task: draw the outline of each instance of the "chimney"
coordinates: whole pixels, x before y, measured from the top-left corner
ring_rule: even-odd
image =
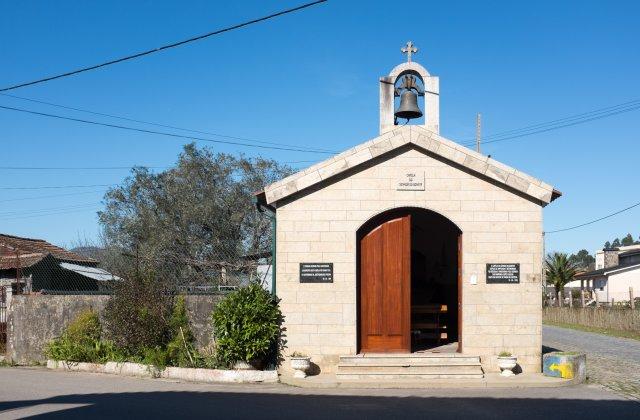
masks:
[[[604,264],[603,268],[607,268],[611,267],[616,266],[619,264],[619,257],[618,259],[619,249],[617,248],[607,248],[603,249]]]

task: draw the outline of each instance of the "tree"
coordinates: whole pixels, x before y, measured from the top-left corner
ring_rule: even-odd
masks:
[[[158,275],[186,281],[207,281],[226,272],[226,268],[241,262],[243,256],[270,250],[271,231],[269,219],[256,210],[253,194],[265,186],[290,174],[291,169],[272,160],[257,159],[251,160],[197,148],[193,143],[185,146],[175,167],[161,173],[154,173],[145,168],[135,168],[123,184],[108,191],[105,196],[105,210],[99,213],[106,248],[114,248],[148,266]]]
[[[589,253],[586,249],[582,249],[575,254],[572,254],[569,258],[570,262],[572,262],[577,268],[584,269],[588,269],[590,265],[595,263],[595,258],[591,255]]]
[[[604,245],[604,248],[607,249],[611,248],[612,245],[611,244],[609,241],[606,241]]]
[[[562,290],[566,284],[573,280],[576,273],[576,268],[575,264],[571,262],[566,253],[561,253],[555,252],[547,255],[545,262],[545,270],[547,281],[547,283],[553,284],[556,294]]]
[[[624,246],[634,245],[634,240],[631,234],[629,232],[621,241],[621,245]]]

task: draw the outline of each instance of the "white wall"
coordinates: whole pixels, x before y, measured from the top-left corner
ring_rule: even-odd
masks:
[[[609,303],[613,299],[618,302],[623,301],[629,301],[629,287],[633,287],[634,291],[634,296],[640,296],[640,267],[635,267],[637,268],[625,270],[614,274],[609,275],[606,289],[608,292],[607,300]]]

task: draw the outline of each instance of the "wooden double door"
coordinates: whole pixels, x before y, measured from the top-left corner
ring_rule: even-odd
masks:
[[[411,253],[412,247],[411,230],[411,214],[405,214],[382,221],[359,237],[359,270],[360,284],[359,317],[360,352],[365,353],[391,352],[402,353],[411,353]],[[460,337],[461,325],[461,233],[457,237],[458,270],[457,281],[457,298],[458,308],[450,308],[458,311],[458,352],[462,349]]]
[[[411,352],[410,326],[411,320],[411,216],[407,215],[391,219],[375,227],[360,239],[360,352]]]

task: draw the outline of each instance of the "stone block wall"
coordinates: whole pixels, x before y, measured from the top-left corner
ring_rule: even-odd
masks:
[[[462,338],[464,354],[480,355],[485,370],[496,371],[496,356],[503,349],[517,355],[524,372],[539,372],[541,368],[541,310],[542,204],[513,189],[507,189],[487,176],[479,177],[468,169],[422,150],[407,146],[353,170],[277,203],[277,294],[282,300],[289,352],[298,351],[312,355],[312,359],[324,372],[335,369],[339,356],[357,353],[356,232],[367,220],[389,209],[409,206],[432,210],[451,220],[463,232],[462,307]],[[334,282],[329,284],[299,283],[299,266],[300,262],[332,262],[334,266]],[[520,263],[520,284],[485,284],[485,267],[486,263]],[[425,171],[425,191],[396,191],[396,182],[406,171]],[[477,285],[470,284],[471,275],[477,276]]]
[[[8,312],[7,328],[8,332],[7,347],[7,359],[19,364],[27,364],[44,361],[43,349],[47,342],[61,334],[66,325],[82,311],[89,307],[101,314],[110,296],[103,295],[15,295],[12,299]],[[186,300],[187,310],[198,348],[204,347],[210,343],[212,339],[213,330],[210,320],[210,315],[215,305],[223,296],[219,295],[187,295]]]

